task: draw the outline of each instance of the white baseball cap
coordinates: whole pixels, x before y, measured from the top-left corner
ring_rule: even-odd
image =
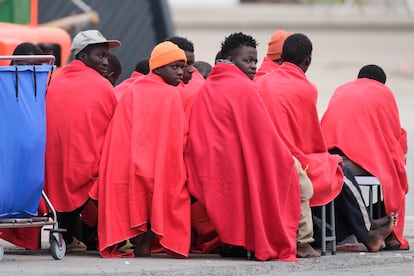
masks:
[[[107,40],[100,31],[96,30],[85,30],[87,31],[82,31],[77,34],[72,41],[71,50],[75,56],[76,55],[85,48],[89,45],[93,44],[106,43],[107,43],[109,48],[115,48],[120,46],[121,42],[117,40]]]

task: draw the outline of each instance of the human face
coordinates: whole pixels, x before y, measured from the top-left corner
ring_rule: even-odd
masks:
[[[106,43],[102,44],[98,44],[89,46],[86,50],[81,52],[80,59],[82,61],[89,67],[95,70],[103,76],[106,76],[108,72],[109,63],[108,61],[109,49]]]
[[[182,81],[186,64],[185,63],[184,61],[176,61],[161,67],[154,70],[154,73],[158,75],[163,78],[166,83],[170,85],[176,86]]]
[[[187,51],[185,51],[185,54],[187,59],[187,63],[184,69],[183,79],[183,83],[186,84],[192,79],[192,75],[194,71],[194,65],[193,67],[195,60],[194,53]]]
[[[255,48],[246,46],[242,46],[237,50],[235,52],[229,59],[234,64],[251,79],[253,80],[256,73],[257,67],[257,51]]]

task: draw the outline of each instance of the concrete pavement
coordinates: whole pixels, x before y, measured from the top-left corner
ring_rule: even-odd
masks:
[[[266,262],[248,261],[240,259],[222,258],[217,255],[201,255],[193,254],[187,259],[172,259],[163,254],[157,254],[147,258],[117,259],[102,259],[96,251],[89,251],[85,253],[68,254],[60,261],[54,260],[49,253],[46,230],[44,232],[42,246],[43,250],[31,251],[17,248],[9,244],[2,242],[6,247],[6,252],[0,264],[0,275],[124,275],[238,275],[308,275],[312,276],[331,275],[414,275],[414,251],[383,251],[376,253],[352,253],[338,252],[335,256],[329,255],[316,259],[302,259],[294,263],[275,261]],[[405,234],[412,246],[414,245],[414,217],[410,216],[407,220]]]

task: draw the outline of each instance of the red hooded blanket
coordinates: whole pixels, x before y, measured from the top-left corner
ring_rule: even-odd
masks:
[[[186,172],[183,157],[185,140],[188,129],[186,120],[182,106],[182,100],[176,87],[166,84],[162,78],[157,75],[150,73],[130,86],[121,99],[117,107],[106,136],[103,150],[98,183],[98,227],[99,249],[103,257],[122,257],[116,248],[117,243],[141,234],[147,231],[147,222],[151,222],[151,229],[154,233],[166,252],[175,256],[186,257],[189,251],[190,241],[190,197],[185,183],[186,179]]]
[[[83,205],[86,201],[94,179],[98,174],[99,165],[101,152],[105,134],[116,105],[116,100],[111,84],[97,72],[80,61],[74,60],[71,64],[62,69],[59,75],[51,81],[46,99],[47,125],[45,190],[55,209],[60,212],[72,211]]]
[[[408,183],[405,165],[405,155],[407,151],[407,139],[405,130],[401,128],[398,109],[394,96],[388,87],[377,81],[363,78],[352,81],[337,88],[321,121],[322,128],[328,148],[338,148],[350,159],[378,178],[382,188],[386,213],[395,212],[398,216],[398,222],[393,232],[401,244],[401,248],[407,248],[408,242],[403,237],[405,214],[405,196],[408,191]]]
[[[194,103],[190,120],[189,139],[185,154],[185,159],[188,172],[188,185],[191,194],[203,204],[222,242],[243,247],[254,252],[257,260],[271,260],[275,259],[290,261],[296,260],[296,236],[300,213],[300,194],[298,178],[292,157],[275,130],[253,82],[234,65],[219,63],[213,69],[211,74],[199,91]]]
[[[312,182],[314,190],[314,194],[310,201],[310,206],[318,206],[323,205],[331,201],[340,193],[343,182],[343,174],[339,164],[341,158],[337,155],[332,155],[328,153],[322,133],[316,108],[317,98],[317,90],[315,86],[308,81],[304,73],[300,68],[293,64],[285,61],[281,66],[257,80],[260,92],[274,124],[282,139],[288,147],[293,155],[299,160]]]

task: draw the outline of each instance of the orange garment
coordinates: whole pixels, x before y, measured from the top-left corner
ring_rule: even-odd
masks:
[[[114,90],[117,101],[119,101],[121,97],[127,89],[132,83],[138,79],[142,78],[145,75],[136,71],[134,71],[129,78],[126,79],[114,88]]]
[[[68,212],[80,207],[87,201],[89,191],[93,183],[94,178],[98,176],[98,172],[101,152],[105,134],[116,105],[116,100],[111,84],[96,71],[86,66],[82,61],[74,60],[71,64],[62,69],[59,75],[51,81],[47,94],[46,101],[47,130],[45,176],[45,190],[55,209],[59,212]]]
[[[328,148],[338,148],[350,159],[379,179],[383,194],[386,213],[395,212],[398,216],[398,222],[393,232],[403,248],[408,247],[408,242],[403,236],[405,216],[405,196],[408,191],[408,181],[405,166],[405,155],[407,151],[407,140],[406,131],[401,128],[398,108],[393,94],[389,88],[378,81],[362,78],[347,83],[337,88],[330,101],[327,109],[322,119],[321,124]]]
[[[268,114],[253,82],[235,66],[230,64],[218,63],[212,70],[211,74],[199,91],[194,103],[190,119],[189,138],[185,153],[185,159],[188,172],[188,186],[191,194],[205,206],[209,217],[223,243],[240,246],[254,252],[257,260],[275,260],[296,261],[296,234],[298,227],[300,212],[300,195],[298,177],[291,154],[281,141],[271,122]]]
[[[280,65],[276,63],[268,57],[266,55],[263,59],[263,61],[259,69],[258,69],[254,78],[255,81],[262,76],[271,71],[278,68]]]
[[[183,157],[184,146],[188,129],[180,95],[176,87],[169,85],[158,75],[150,73],[130,86],[119,102],[107,133],[103,149],[98,184],[98,228],[99,250],[103,257],[123,257],[115,246],[120,242],[147,232],[147,222],[151,222],[151,229],[167,253],[179,257],[187,257],[190,245],[190,197],[185,183],[186,179],[186,172]]]
[[[299,160],[312,182],[314,190],[314,194],[310,201],[310,206],[318,206],[323,205],[331,201],[340,193],[343,182],[343,174],[339,164],[341,159],[339,155],[332,155],[328,153],[322,133],[316,108],[317,96],[317,90],[315,86],[308,81],[303,71],[298,67],[292,63],[284,62],[279,68],[260,78],[256,82],[262,95],[265,104],[269,112],[273,122],[282,139],[295,157]]]

